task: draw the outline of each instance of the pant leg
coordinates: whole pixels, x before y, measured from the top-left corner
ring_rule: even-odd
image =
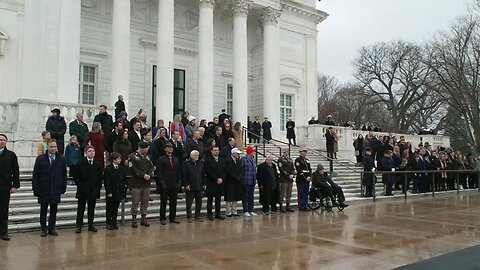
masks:
[[[106,197],[106,224],[108,225],[112,225],[113,223],[113,215],[114,203],[114,199],[110,197]]]
[[[140,202],[141,194],[141,189],[137,188],[132,188],[131,191],[131,197],[132,201],[131,210],[131,214],[135,216],[136,215],[138,214],[138,206]]]
[[[279,202],[278,198],[279,194],[279,190],[276,188],[271,190],[270,205],[270,210],[274,212],[278,211],[277,204]]]
[[[207,215],[210,216],[208,217],[213,216],[212,206],[214,198],[214,196],[212,195],[208,195],[207,198]]]
[[[249,192],[248,185],[243,185],[243,191],[244,189],[242,204],[244,213],[247,212],[249,212],[248,207],[248,198],[249,198],[248,194]]]
[[[178,195],[178,189],[174,188],[171,188],[169,194],[169,220],[175,220],[176,218],[177,199]]]
[[[8,214],[9,210],[10,194],[10,190],[8,189],[6,190],[0,191],[0,236],[8,234]]]
[[[47,231],[47,225],[46,221],[47,217],[48,203],[41,203],[40,208],[40,220],[41,230],[43,231]]]
[[[112,207],[111,220],[111,224],[113,224],[113,225],[117,224],[118,211],[121,201],[119,200],[113,200]]]
[[[286,183],[279,183],[280,190],[279,195],[279,202],[283,207],[285,199],[286,195]]]
[[[233,214],[238,214],[237,207],[237,201],[235,201],[231,202],[232,215]]]
[[[192,218],[192,214],[191,210],[192,204],[194,197],[193,191],[187,191],[185,192],[186,196],[186,206],[187,218]]]
[[[201,191],[195,191],[195,218],[199,218],[200,217],[202,204],[203,191],[199,190]]]
[[[221,192],[218,192],[215,196],[215,216],[220,216],[221,214]]]
[[[91,199],[93,200],[88,200],[88,219],[88,225],[89,227],[93,227],[94,225],[94,217],[95,213],[96,199]]]
[[[77,209],[76,226],[77,228],[81,228],[83,225],[83,221],[85,208],[87,201],[83,199],[78,199],[77,204]]]
[[[299,183],[300,189],[300,207],[298,208],[302,209],[306,209],[307,207],[308,198],[309,182],[303,181]]]
[[[149,186],[148,188],[142,188],[141,191],[141,199],[140,203],[141,203],[140,209],[141,215],[147,215],[147,211],[149,203],[150,190]]]
[[[232,202],[227,201],[226,203],[225,212],[226,215],[230,215],[232,214],[231,209]]]
[[[342,188],[340,186],[336,186],[334,190],[333,188],[333,192],[337,197],[339,203],[342,203],[346,200],[345,199]]]
[[[58,204],[57,203],[54,203],[50,204],[50,210],[49,219],[48,230],[50,231],[54,231],[56,227],[56,220],[58,208]]]
[[[172,198],[169,197],[169,190],[166,188],[161,190],[160,207],[160,219],[161,221],[166,220],[166,209],[167,201]],[[171,209],[170,210],[171,212]]]
[[[248,197],[249,201],[249,212],[253,212],[254,208],[254,192],[255,186],[253,185],[249,185],[249,199]]]

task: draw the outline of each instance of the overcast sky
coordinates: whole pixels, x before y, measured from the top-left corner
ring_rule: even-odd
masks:
[[[361,46],[374,44],[379,41],[387,41],[401,39],[417,42],[428,41],[430,37],[438,31],[447,28],[459,16],[466,13],[468,3],[474,0],[323,0],[317,3],[317,8],[331,15],[318,26],[318,48],[319,72],[337,77],[342,83],[353,79],[352,61],[356,58],[358,50]]]

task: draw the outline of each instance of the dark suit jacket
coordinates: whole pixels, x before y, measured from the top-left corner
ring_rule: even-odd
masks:
[[[273,175],[270,174],[267,164],[264,162],[257,166],[257,182],[259,187],[262,187],[266,189],[272,189],[276,188],[278,183],[279,177],[276,166],[274,163],[272,163]]]
[[[0,156],[0,190],[9,190],[13,187],[18,188],[20,187],[19,174],[19,166],[17,157],[15,153],[9,150],[5,147],[2,154]]]
[[[203,161],[198,160],[196,164],[190,159],[185,161],[182,168],[182,179],[184,187],[190,186],[190,191],[198,191],[202,190],[205,185],[205,173]]]
[[[112,163],[105,168],[104,173],[104,185],[107,195],[112,193],[112,199],[119,201],[125,199],[126,195],[126,188],[127,184],[126,177],[126,168],[121,165],[118,166],[118,169],[115,169]]]
[[[64,158],[60,153],[56,153],[56,158],[50,165],[48,154],[43,154],[37,157],[34,166],[32,182],[32,187],[34,194],[38,199],[38,203],[59,203],[60,201],[61,194],[64,194],[66,190],[67,178],[66,162]]]
[[[84,156],[77,164],[74,175],[74,180],[77,187],[76,198],[84,200],[91,200],[100,198],[100,190],[102,186],[103,174],[103,170],[102,166],[95,159],[92,165],[89,164],[88,159]]]
[[[170,164],[169,158],[167,155],[163,155],[155,162],[156,168],[156,174],[158,177],[156,180],[156,188],[158,193],[165,189],[173,189],[178,190],[181,184],[181,163],[177,157],[172,155],[173,168]]]
[[[243,175],[243,169],[240,158],[235,163],[231,156],[228,156],[226,163],[226,170],[227,172],[225,181],[224,186],[225,198],[224,196],[225,201],[237,201],[242,199],[243,195],[243,189],[242,185]]]
[[[137,151],[138,147],[138,143],[141,141],[137,134],[134,130],[129,130],[128,133],[129,137],[128,141],[129,140],[132,146],[132,152]]]
[[[218,162],[216,162],[214,157],[210,155],[205,160],[206,182],[206,195],[214,195],[222,192],[224,183],[223,181],[219,186],[217,183],[217,179],[220,178],[225,182],[226,174],[226,161],[221,157],[218,158]]]

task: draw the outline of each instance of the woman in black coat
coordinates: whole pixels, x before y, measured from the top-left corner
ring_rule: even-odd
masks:
[[[94,226],[94,216],[96,201],[100,196],[100,190],[102,186],[103,170],[103,165],[94,159],[95,155],[95,150],[92,145],[87,145],[85,148],[86,157],[83,158],[78,162],[76,171],[74,175],[74,180],[77,187],[76,197],[78,200],[77,208],[76,233],[81,233],[85,208],[85,207],[88,202],[88,231],[97,232],[97,230]]]
[[[47,152],[37,157],[34,166],[32,181],[32,187],[34,194],[38,199],[38,203],[41,205],[40,214],[40,223],[42,231],[41,237],[47,236],[47,228],[50,235],[58,235],[55,230],[57,209],[61,199],[61,194],[66,193],[67,179],[67,175],[66,162],[63,156],[57,152],[57,145],[56,140],[50,140],[47,145]],[[50,213],[48,227],[46,222],[47,212],[49,205],[50,207]]]
[[[113,151],[110,155],[111,164],[106,167],[104,171],[104,185],[106,192],[106,224],[108,230],[118,229],[117,222],[118,208],[121,202],[126,196],[126,188],[127,184],[126,177],[126,170],[121,164],[122,158],[120,154]]]
[[[231,156],[228,157],[226,161],[226,175],[224,185],[224,199],[226,202],[226,217],[234,216],[238,216],[236,205],[237,201],[241,200],[243,196],[243,189],[242,185],[243,173],[243,168],[239,156],[240,152],[237,147],[231,150]]]

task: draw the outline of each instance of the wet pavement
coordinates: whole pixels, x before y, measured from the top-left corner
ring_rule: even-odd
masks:
[[[127,225],[116,231],[108,231],[101,226],[98,233],[87,232],[86,227],[81,234],[75,234],[73,229],[60,229],[58,237],[50,236],[41,239],[39,232],[11,234],[12,241],[0,241],[0,269],[212,269],[389,269],[480,244],[480,192],[464,192],[459,195],[449,194],[412,199],[407,202],[399,198],[393,200],[376,202],[357,202],[342,213],[300,212],[243,218],[187,223],[185,219],[179,219],[182,223],[163,226],[152,220],[150,228],[140,227],[134,229]]]

